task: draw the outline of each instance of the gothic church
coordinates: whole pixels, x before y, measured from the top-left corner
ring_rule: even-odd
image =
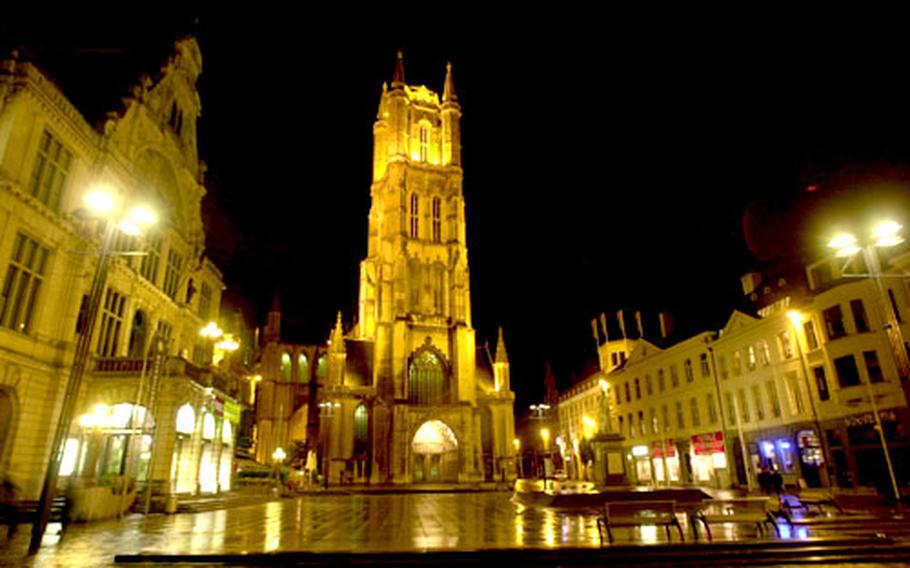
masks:
[[[261,366],[263,376],[257,410],[259,458],[264,459],[276,448],[300,439],[319,449],[321,466],[331,482],[411,483],[500,481],[515,479],[513,393],[510,388],[509,365],[501,330],[494,355],[485,345],[477,346],[472,325],[459,128],[461,112],[449,64],[442,97],[426,87],[406,84],[402,56],[399,51],[390,87],[384,84],[374,129],[374,155],[367,257],[361,262],[358,323],[345,335],[339,320],[318,363],[310,365],[306,358],[314,347],[285,344],[280,341],[280,315],[270,314]]]

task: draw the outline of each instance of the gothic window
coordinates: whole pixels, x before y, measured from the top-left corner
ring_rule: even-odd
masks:
[[[442,363],[432,351],[425,349],[415,354],[409,366],[409,402],[413,404],[421,404],[425,405],[438,404],[445,402],[446,397],[444,392],[445,382],[445,371]]]
[[[147,280],[153,284],[156,284],[161,253],[162,239],[161,235],[157,233],[150,233],[145,236],[146,252],[147,254],[142,257],[140,264],[140,274]]]
[[[282,352],[280,360],[280,382],[289,382],[291,379],[291,357],[290,353],[286,352]]]
[[[327,358],[324,353],[317,361],[317,368],[316,370],[317,378],[322,379],[326,378],[327,372]]]
[[[197,312],[200,318],[204,321],[208,321],[212,305],[212,289],[206,282],[202,282],[200,286],[200,292],[198,308]]]
[[[419,130],[419,151],[420,161],[427,162],[429,157],[428,155],[429,151],[429,126],[422,124]]]
[[[419,230],[419,199],[417,194],[411,194],[410,201],[410,237],[415,239],[418,238]]]
[[[441,242],[441,199],[435,196],[432,201],[432,237],[434,242]]]
[[[51,209],[56,211],[59,205],[62,189],[67,177],[72,160],[72,153],[45,129],[42,136],[32,173],[29,190],[32,195]]]
[[[148,328],[148,318],[142,310],[137,310],[134,315],[133,323],[129,338],[128,353],[130,358],[142,358],[144,355],[144,350]]]
[[[366,406],[361,404],[355,409],[354,416],[354,449],[355,453],[360,453],[365,452],[368,446],[369,414]]]
[[[175,100],[172,104],[168,124],[179,137],[181,135],[183,123],[183,114]]]
[[[309,382],[309,363],[306,355],[301,353],[298,356],[297,364],[298,368],[298,382],[303,383]]]
[[[165,278],[163,290],[170,298],[175,299],[178,287],[180,275],[183,265],[183,257],[176,251],[172,249],[168,250],[167,264],[165,274]]]
[[[11,260],[0,295],[0,325],[19,331],[27,332],[29,328],[39,290],[43,281],[45,264],[49,255],[48,250],[35,241],[20,233],[16,237]]]
[[[108,288],[105,294],[102,312],[101,327],[96,348],[97,354],[101,357],[114,357],[118,353],[120,333],[123,325],[125,298],[122,294]]]

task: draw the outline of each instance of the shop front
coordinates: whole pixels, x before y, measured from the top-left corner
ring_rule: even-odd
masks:
[[[651,450],[652,464],[656,483],[661,484],[678,483],[680,480],[680,463],[675,441],[672,439],[664,439],[666,440],[653,441],[651,445]]]
[[[883,493],[890,492],[890,475],[883,451],[881,439],[875,426],[875,417],[870,412],[845,417],[841,420],[824,425],[827,432],[827,440],[836,483],[842,487],[869,486],[877,487]],[[879,418],[896,480],[899,485],[906,485],[910,480],[910,440],[903,426],[904,422],[902,415],[907,409],[889,409],[879,411]]]
[[[770,471],[777,471],[782,475],[784,486],[798,487],[801,473],[799,466],[799,452],[796,433],[783,428],[766,430],[754,433],[749,446],[754,468],[756,474],[766,469]]]
[[[632,470],[635,474],[635,478],[639,484],[653,484],[654,478],[650,456],[649,446],[645,445],[636,445],[631,448],[631,452],[627,458],[633,462]]]
[[[723,432],[718,431],[693,435],[691,439],[691,445],[690,454],[691,458],[693,483],[700,484],[708,484],[718,488],[727,487],[730,483],[730,476],[727,459],[725,441]]]

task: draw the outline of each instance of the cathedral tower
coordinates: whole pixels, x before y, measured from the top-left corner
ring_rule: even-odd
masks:
[[[374,480],[401,483],[425,481],[474,481],[496,474],[505,478],[512,458],[512,394],[509,390],[507,360],[498,361],[494,378],[493,361],[481,361],[484,350],[477,352],[472,324],[461,159],[460,126],[461,110],[456,93],[451,64],[447,65],[442,96],[424,86],[406,84],[403,57],[399,51],[390,86],[383,84],[378,113],[374,125],[374,150],[367,258],[361,262],[359,313],[355,339],[373,344],[372,384],[376,393],[372,410],[373,468]]]

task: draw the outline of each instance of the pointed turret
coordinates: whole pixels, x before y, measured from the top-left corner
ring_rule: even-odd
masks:
[[[452,66],[451,62],[447,62],[443,98],[443,103],[457,102],[457,97],[455,89],[454,80],[452,74]]]
[[[504,342],[503,333],[502,327],[499,327],[498,337],[495,358],[495,362],[500,363],[508,363],[508,358]]]
[[[263,335],[263,340],[267,343],[280,341],[281,331],[281,319],[280,296],[279,291],[276,289],[271,306],[267,315],[267,319]]]
[[[332,350],[343,350],[344,346],[344,338],[342,322],[342,314],[340,310],[337,314],[336,323],[330,335],[331,347]]]
[[[403,61],[403,52],[400,48],[397,52],[395,68],[392,79],[391,84],[392,89],[403,88],[405,85],[405,79]]]

